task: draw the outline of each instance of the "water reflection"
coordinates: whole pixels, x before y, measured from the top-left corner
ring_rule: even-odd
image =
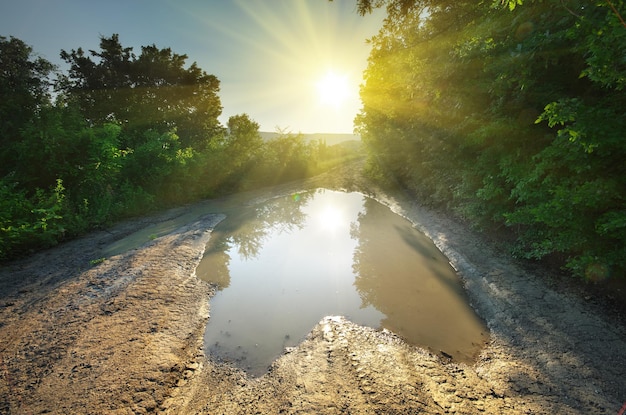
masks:
[[[412,343],[447,353],[462,361],[470,361],[484,343],[486,330],[468,305],[456,276],[445,258],[427,238],[413,228],[410,223],[374,200],[357,193],[344,193],[320,190],[315,192],[273,200],[257,207],[234,211],[216,228],[197,272],[200,277],[216,285],[220,290],[211,300],[211,316],[205,335],[206,350],[214,357],[232,362],[254,375],[261,375],[285,347],[297,345],[317,322],[326,315],[343,315],[356,323],[378,328],[388,328]]]
[[[304,226],[306,215],[301,209],[313,195],[313,193],[306,193],[292,196],[288,198],[275,199],[265,204],[251,208],[231,209],[226,217],[214,230],[210,241],[206,248],[203,260],[196,269],[196,273],[200,278],[216,285],[219,290],[226,288],[230,285],[230,278],[229,267],[231,256],[231,248],[236,248],[236,254],[243,260],[251,260],[257,257],[268,235],[275,233],[289,232],[300,229]]]
[[[363,300],[363,306],[372,305],[384,314],[381,326],[399,334],[409,342],[427,347],[437,352],[442,351],[459,361],[472,362],[486,341],[486,327],[469,306],[465,293],[447,259],[428,238],[414,229],[410,222],[399,216],[391,213],[388,208],[371,199],[364,199],[364,211],[358,215],[358,225],[352,226],[352,235],[360,241],[354,255],[355,286]]]

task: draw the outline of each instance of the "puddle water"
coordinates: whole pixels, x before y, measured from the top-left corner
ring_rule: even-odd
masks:
[[[214,231],[202,261],[196,271],[199,277],[216,285],[219,289],[210,302],[211,316],[205,332],[205,350],[216,359],[229,362],[255,376],[261,376],[286,347],[296,346],[324,316],[341,314],[355,323],[379,329],[386,328],[413,344],[451,355],[456,361],[473,362],[486,341],[488,330],[469,305],[462,286],[447,259],[428,238],[413,228],[411,223],[376,201],[361,194],[319,190],[310,193],[275,199],[255,207],[231,211]]]

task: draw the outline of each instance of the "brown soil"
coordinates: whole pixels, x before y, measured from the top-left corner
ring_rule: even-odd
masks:
[[[392,333],[360,327],[340,317],[328,317],[319,322],[304,342],[278,359],[266,375],[255,379],[236,369],[212,361],[202,350],[202,337],[209,314],[211,288],[193,275],[213,227],[224,217],[218,214],[199,216],[179,228],[140,247],[97,263],[104,248],[132,232],[188,214],[202,204],[171,210],[156,216],[130,221],[3,266],[0,272],[0,414],[138,414],[145,413],[188,414],[273,413],[298,414],[444,414],[617,414],[626,399],[626,332],[624,326],[583,296],[560,290],[545,271],[528,271],[464,225],[425,208],[409,198],[380,191],[361,177],[358,162],[312,179],[239,196],[239,200],[257,200],[318,187],[359,191],[374,197],[417,224],[449,258],[463,280],[474,308],[490,327],[490,340],[475,365],[461,364],[406,344]]]

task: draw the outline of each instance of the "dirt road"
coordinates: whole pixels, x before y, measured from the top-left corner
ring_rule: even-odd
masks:
[[[101,260],[105,248],[125,236],[155,223],[161,223],[202,210],[203,204],[175,209],[152,217],[126,222],[106,231],[97,232],[17,262],[3,265],[0,271],[0,414],[139,414],[144,413],[191,414],[270,413],[301,414],[617,414],[626,399],[626,330],[592,302],[547,283],[542,271],[532,272],[516,264],[465,226],[425,208],[403,196],[384,193],[365,181],[354,164],[309,180],[238,196],[240,200],[258,200],[318,187],[362,192],[378,199],[415,223],[449,258],[463,280],[474,308],[490,327],[490,341],[474,365],[463,365],[408,345],[391,333],[360,327],[340,317],[328,317],[319,322],[303,343],[277,360],[267,375],[254,379],[237,370],[213,362],[202,353],[202,336],[210,311],[211,288],[193,275],[212,229],[223,217],[218,212],[201,214],[171,232],[151,240],[139,248]]]

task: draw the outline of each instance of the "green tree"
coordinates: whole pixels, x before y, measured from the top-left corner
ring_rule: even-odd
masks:
[[[77,103],[89,121],[94,124],[113,121],[123,126],[125,146],[131,148],[142,144],[145,138],[144,131],[150,129],[163,133],[175,129],[183,147],[205,148],[209,142],[222,128],[217,118],[222,110],[219,98],[219,79],[202,71],[195,62],[185,69],[186,55],[174,54],[170,48],[159,49],[154,45],[141,47],[141,55],[135,56],[132,47],[122,47],[118,35],[114,34],[110,38],[100,37],[100,51],[89,51],[89,55],[82,49],[61,52],[61,56],[70,66],[69,73],[59,85],[68,100]]]
[[[371,40],[372,48],[361,94],[363,109],[355,121],[369,150],[371,166],[416,193],[422,200],[448,206],[482,226],[508,226],[518,236],[517,254],[531,258],[558,257],[576,275],[623,275],[626,265],[626,204],[626,178],[621,167],[626,151],[626,98],[624,94],[626,27],[623,23],[624,1],[566,2],[555,1],[457,2],[382,0],[357,2],[360,10],[386,6],[388,14],[380,33]]]
[[[64,219],[67,212],[67,204],[65,198],[65,189],[60,179],[50,191],[38,189],[34,195],[29,196],[25,190],[19,188],[16,183],[5,177],[0,180],[0,260],[8,259],[15,256],[26,253],[31,250],[52,246],[65,237],[67,230]]]
[[[32,49],[16,38],[0,38],[0,90],[3,98],[0,103],[0,197],[0,259],[6,259],[51,244],[128,215],[137,215],[163,204],[175,204],[211,194],[224,179],[219,170],[231,171],[227,159],[223,157],[223,130],[217,119],[221,111],[218,95],[219,84],[216,78],[203,72],[194,64],[185,68],[186,56],[174,54],[170,49],[159,49],[154,46],[144,47],[139,57],[133,56],[131,48],[123,48],[116,35],[102,39],[100,52],[90,51],[89,56],[80,50],[61,54],[71,65],[68,75],[60,76],[57,85],[58,99],[51,103],[49,75],[54,68],[47,61],[32,57]],[[205,170],[215,174],[217,181],[197,180]]]
[[[237,169],[247,165],[255,159],[259,150],[264,143],[259,133],[259,124],[251,119],[247,114],[242,114],[229,117],[227,127],[228,133],[226,136],[225,144],[228,149],[232,165]]]
[[[121,176],[134,186],[138,186],[150,194],[157,196],[158,200],[173,203],[187,201],[189,197],[184,188],[186,179],[190,179],[188,172],[188,164],[195,157],[192,148],[183,148],[177,135],[172,131],[161,133],[156,130],[145,130],[143,143],[131,151],[128,151],[124,158],[121,171]]]
[[[16,146],[21,142],[21,130],[36,116],[40,109],[50,104],[50,82],[49,78],[54,68],[53,64],[42,58],[33,56],[32,48],[19,39],[13,37],[9,39],[0,35],[0,95],[3,99],[0,99],[0,178],[16,169]]]

